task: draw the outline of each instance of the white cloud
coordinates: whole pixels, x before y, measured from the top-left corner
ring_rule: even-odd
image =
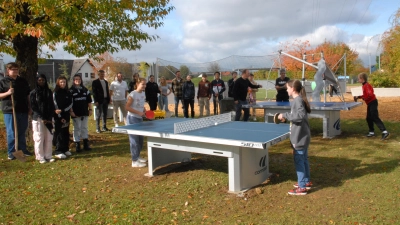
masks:
[[[400,6],[393,0],[385,1],[384,5],[380,0],[362,1],[330,0],[305,0],[301,1],[285,0],[189,0],[172,0],[171,4],[176,8],[164,21],[164,26],[156,30],[144,28],[146,32],[160,36],[156,42],[143,43],[140,51],[122,51],[113,56],[126,57],[129,62],[137,62],[141,61],[154,62],[159,58],[175,62],[204,62],[213,61],[233,55],[268,55],[279,51],[279,43],[296,39],[309,40],[312,46],[316,46],[325,40],[335,42],[341,40],[360,53],[360,57],[367,63],[368,59],[368,52],[375,54],[378,42],[376,37],[370,41],[371,37],[384,31],[389,27],[387,20]],[[73,56],[62,51],[58,51],[54,54],[54,58],[73,58]],[[366,49],[369,41],[368,50]]]

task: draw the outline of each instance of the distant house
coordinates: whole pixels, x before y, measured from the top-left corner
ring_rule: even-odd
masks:
[[[96,75],[96,69],[95,67],[89,59],[77,59],[75,60],[74,60],[72,69],[71,73],[71,77],[76,74],[77,74],[81,75],[83,83],[88,83],[97,78]]]
[[[38,69],[38,74],[45,74],[49,82],[52,83],[60,76],[64,74],[69,78],[72,78],[76,74],[80,74],[82,77],[83,83],[91,83],[92,79],[96,79],[96,69],[90,60],[86,58],[87,59],[77,59],[73,60],[67,59],[51,59],[39,60]]]

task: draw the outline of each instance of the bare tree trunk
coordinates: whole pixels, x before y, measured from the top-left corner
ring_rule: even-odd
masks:
[[[31,90],[36,87],[36,77],[38,69],[38,59],[37,55],[38,43],[38,38],[30,36],[26,36],[18,35],[13,40],[13,47],[17,54],[16,59],[16,63],[20,65],[19,75],[27,80],[30,86]],[[31,118],[29,118],[28,123],[28,128],[26,132],[26,136],[27,144],[30,148],[33,144],[33,136]]]
[[[25,78],[28,82],[32,90],[36,85],[36,77],[38,69],[38,59],[37,55],[38,43],[38,38],[30,36],[18,35],[13,40],[13,47],[17,54],[16,57],[16,62],[20,67],[20,76]]]

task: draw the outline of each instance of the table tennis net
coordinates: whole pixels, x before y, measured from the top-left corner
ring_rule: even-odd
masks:
[[[231,112],[218,115],[203,118],[185,121],[183,122],[174,123],[174,134],[177,134],[186,132],[212,126],[215,126],[216,123],[220,124],[225,123],[232,121],[232,113]]]

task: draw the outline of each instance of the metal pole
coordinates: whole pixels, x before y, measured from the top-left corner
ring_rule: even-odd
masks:
[[[346,92],[347,80],[347,68],[346,66],[347,56],[345,52],[344,57],[344,75],[345,81],[344,90],[341,91],[345,93]]]
[[[305,65],[303,62],[302,67],[302,86],[304,86],[305,82]],[[303,53],[303,60],[306,61],[306,53]]]
[[[371,54],[369,54],[369,76],[371,73]]]
[[[53,88],[55,88],[55,65],[54,60],[52,64],[53,64]]]
[[[289,54],[282,51],[279,51],[279,53],[289,57],[296,60],[308,65],[314,68],[318,69],[318,68],[317,66],[303,60],[293,56]]]

